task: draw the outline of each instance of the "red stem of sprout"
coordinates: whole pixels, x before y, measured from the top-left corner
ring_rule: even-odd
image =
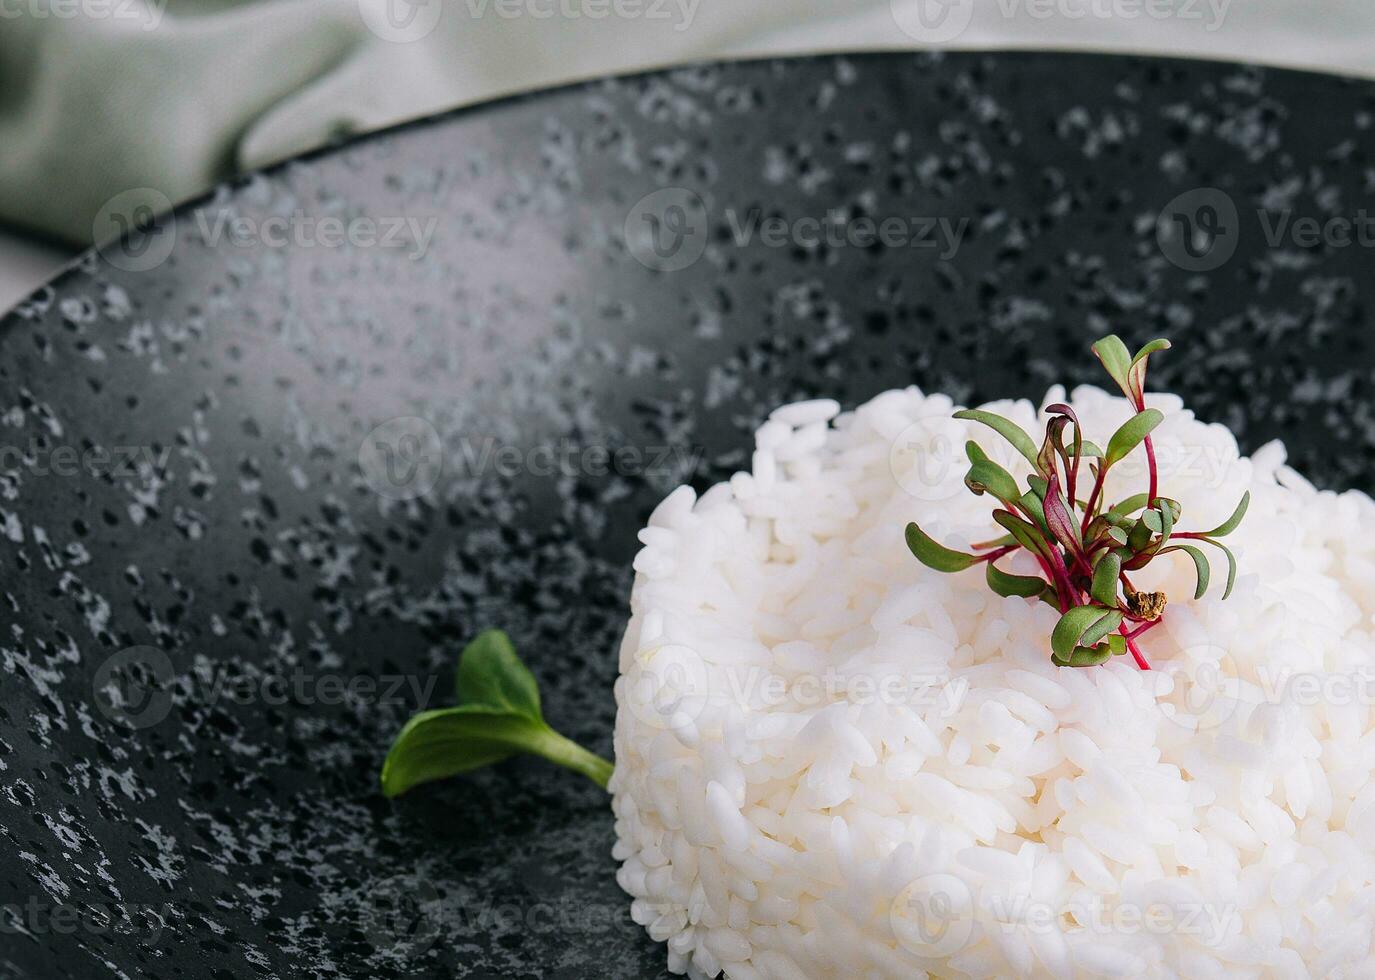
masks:
[[[1155,454],[1151,438],[1148,434],[1144,439],[1144,443],[1149,469],[1149,487],[1148,506],[1153,505],[1158,495],[1158,474]]]
[[[1162,619],[1159,618],[1149,621],[1125,634],[1128,639],[1134,639],[1160,623]]]
[[[1086,533],[1095,513],[1095,509],[1098,499],[1102,492],[1108,468],[1104,465],[1099,467],[1097,477],[1086,505],[1085,512],[1081,525],[1081,532]]]
[[[1144,671],[1151,670],[1150,664],[1145,658],[1136,644],[1134,638],[1135,634],[1127,630],[1125,624],[1118,629],[1125,639],[1127,647],[1139,668]]]

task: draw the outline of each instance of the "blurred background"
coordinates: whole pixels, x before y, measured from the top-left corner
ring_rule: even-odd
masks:
[[[1038,48],[1130,52],[1234,60],[1366,76],[1375,74],[1375,4],[1364,0],[662,0],[0,0],[0,310],[11,307],[93,242],[117,235],[131,222],[206,191],[218,181],[354,134],[505,94],[596,76],[696,60],[849,50]]]

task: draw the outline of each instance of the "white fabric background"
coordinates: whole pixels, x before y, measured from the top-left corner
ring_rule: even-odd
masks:
[[[451,107],[559,82],[698,59],[823,51],[902,49],[939,45],[956,49],[1033,48],[1140,52],[1241,60],[1375,76],[1375,3],[1365,0],[743,0],[172,0],[83,0],[78,16],[36,16],[37,0],[0,0],[0,219],[76,242],[89,236],[94,214],[115,194],[132,187],[155,187],[172,200],[184,199],[225,176],[226,168],[251,169],[306,149],[341,131],[363,131]],[[0,230],[0,309],[8,308],[75,250],[34,244],[22,235]],[[415,3],[390,10],[415,17],[409,31],[386,18],[389,3]]]

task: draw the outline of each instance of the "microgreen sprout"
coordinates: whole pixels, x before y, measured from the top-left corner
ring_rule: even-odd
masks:
[[[975,555],[944,548],[913,522],[906,527],[906,542],[915,556],[931,569],[953,573],[983,564],[988,585],[996,594],[1046,601],[1062,614],[1051,635],[1052,661],[1059,666],[1089,667],[1129,652],[1141,670],[1151,669],[1137,641],[1162,620],[1167,602],[1165,593],[1136,591],[1130,577],[1158,556],[1181,552],[1192,560],[1198,578],[1194,598],[1201,599],[1210,585],[1209,558],[1191,540],[1219,549],[1228,562],[1224,600],[1232,593],[1237,566],[1233,552],[1218,540],[1237,528],[1250,504],[1247,492],[1226,522],[1206,532],[1176,532],[1182,509],[1178,501],[1159,495],[1159,475],[1151,434],[1163,420],[1162,412],[1145,406],[1145,378],[1150,355],[1171,347],[1166,339],[1153,340],[1132,356],[1118,336],[1107,336],[1093,346],[1094,352],[1136,411],[1101,448],[1084,438],[1082,426],[1071,406],[1055,403],[1044,410],[1050,415],[1040,447],[1016,422],[978,409],[957,412],[954,417],[982,423],[1006,439],[1033,467],[1026,490],[972,440],[965,447],[971,465],[964,482],[975,495],[991,495],[998,503],[991,516],[1005,534],[974,546]],[[1147,460],[1147,490],[1108,506],[1103,496],[1108,471],[1140,446]],[[1040,575],[1015,575],[997,568],[997,561],[1020,550],[1030,555],[1040,568]]]
[[[457,706],[420,712],[402,728],[386,757],[380,777],[384,795],[394,797],[421,783],[437,780],[496,763],[516,754],[534,754],[583,775],[605,789],[614,766],[555,731],[544,719],[536,680],[518,656],[505,632],[488,629],[471,642],[461,654],[456,679]]]

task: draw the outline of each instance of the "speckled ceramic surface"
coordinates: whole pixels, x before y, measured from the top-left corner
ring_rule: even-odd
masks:
[[[1215,64],[1029,54],[843,57],[704,67],[598,83],[471,110],[363,141],[241,183],[84,263],[4,319],[0,334],[0,920],[0,977],[659,977],[665,957],[631,922],[614,878],[608,801],[589,783],[536,762],[515,762],[387,803],[375,778],[389,740],[417,705],[447,703],[459,645],[481,626],[504,626],[541,679],[551,722],[604,754],[610,748],[616,656],[638,527],[664,492],[687,478],[702,487],[745,463],[751,429],[775,403],[822,394],[850,404],[911,381],[964,399],[1041,394],[1051,381],[1096,378],[1087,343],[1112,329],[1133,341],[1168,333],[1188,351],[1161,358],[1151,377],[1236,431],[1247,448],[1283,436],[1296,463],[1324,486],[1373,486],[1371,241],[1358,228],[1374,181],[1375,85]]]

